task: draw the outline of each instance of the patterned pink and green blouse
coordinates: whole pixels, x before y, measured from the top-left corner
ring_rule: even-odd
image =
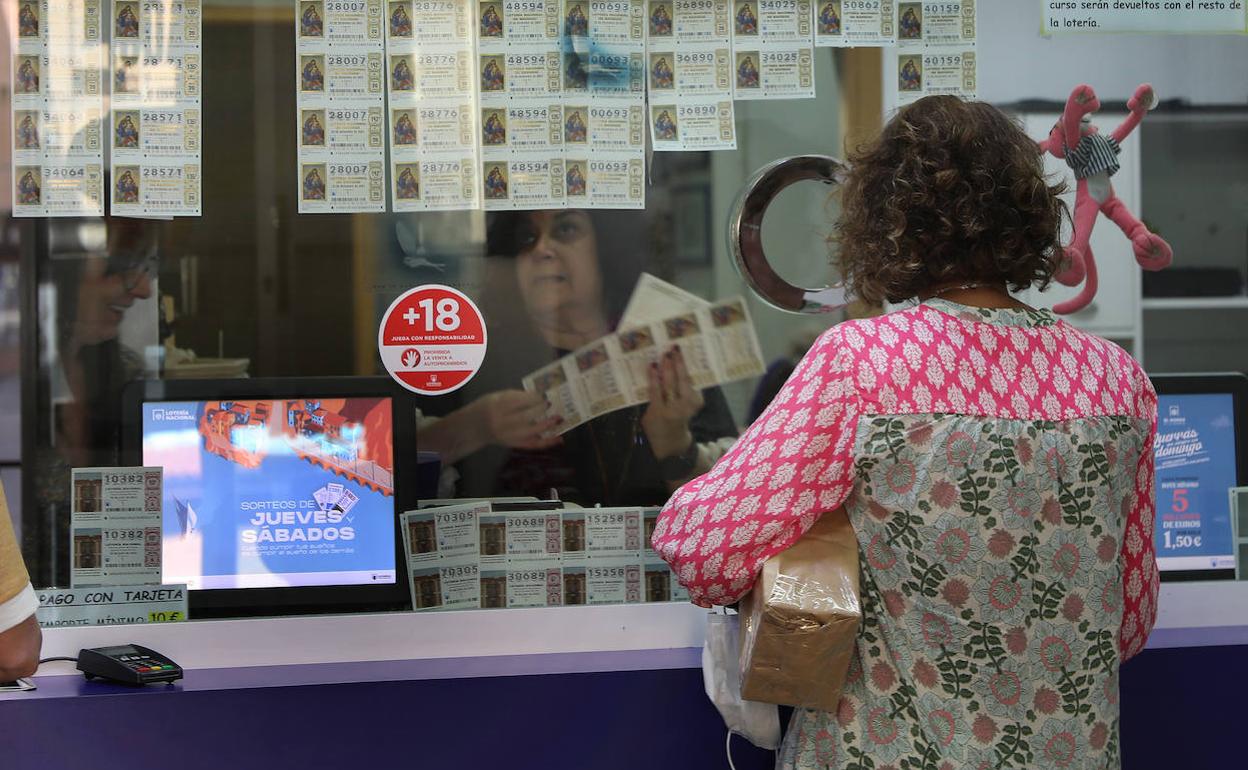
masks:
[[[864,618],[847,684],[837,712],[797,711],[781,752],[779,767],[848,769],[1119,768],[1118,675],[1120,663],[1143,648],[1155,620],[1158,579],[1153,544],[1153,443],[1157,398],[1140,366],[1119,347],[1060,322],[1049,311],[981,310],[935,299],[908,310],[836,326],[818,340],[774,402],[710,472],[679,489],[661,515],[652,541],[699,605],[732,604],[749,591],[764,561],[788,547],[824,512],[845,504],[859,541]]]

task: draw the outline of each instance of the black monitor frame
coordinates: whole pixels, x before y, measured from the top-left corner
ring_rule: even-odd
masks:
[[[386,377],[295,378],[186,380],[146,380],[130,384],[123,393],[122,456],[125,464],[143,466],[143,404],[153,402],[240,400],[273,400],[309,398],[390,398],[393,430],[395,583],[391,585],[310,586],[302,587],[211,589],[188,591],[189,611],[192,619],[392,611],[410,609],[410,594],[400,521],[401,512],[416,509],[414,478],[416,454],[415,407],[410,393]]]
[[[1248,376],[1238,372],[1219,373],[1165,374],[1148,375],[1158,395],[1221,395],[1228,394],[1232,396],[1232,413],[1236,458],[1236,486],[1248,485]],[[1209,570],[1173,570],[1160,572],[1162,582],[1181,582],[1215,580],[1234,580],[1237,570],[1233,569]],[[1232,546],[1235,559],[1239,558],[1238,543],[1233,541]],[[1233,531],[1238,522],[1232,521]]]

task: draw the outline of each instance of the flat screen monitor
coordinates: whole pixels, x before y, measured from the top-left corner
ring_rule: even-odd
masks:
[[[1156,509],[1154,537],[1158,563],[1163,581],[1222,579],[1235,579],[1237,556],[1236,535],[1228,490],[1248,482],[1248,379],[1241,374],[1158,375],[1151,378],[1158,394],[1158,429],[1154,448]]]
[[[414,454],[414,412],[403,408],[406,398],[382,378],[196,381],[146,382],[130,397],[127,411],[132,463],[164,468],[162,582],[188,584],[192,617],[392,608],[403,606],[407,596],[397,515],[409,506],[400,459]]]

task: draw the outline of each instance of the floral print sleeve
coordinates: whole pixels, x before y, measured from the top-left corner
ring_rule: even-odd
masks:
[[[1160,579],[1155,553],[1154,527],[1155,519],[1155,470],[1154,447],[1156,431],[1156,395],[1141,372],[1144,384],[1141,388],[1142,413],[1151,415],[1151,426],[1137,462],[1134,484],[1135,488],[1131,509],[1128,514],[1120,556],[1123,572],[1123,615],[1119,638],[1119,647],[1122,660],[1127,660],[1142,651],[1155,623]]]
[[[814,524],[819,515],[845,502],[853,486],[852,448],[860,410],[852,376],[852,351],[843,339],[843,324],[824,334],[804,358],[774,401],[726,455],[705,475],[687,483],[675,493],[660,515],[653,537],[653,547],[669,563],[695,603],[704,607],[733,604],[749,591],[765,560],[789,547]]]

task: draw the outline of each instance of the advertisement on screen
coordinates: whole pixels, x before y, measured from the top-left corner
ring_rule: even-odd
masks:
[[[393,583],[395,579],[393,448],[390,400],[383,398],[299,399],[147,403],[143,409],[143,454],[147,465],[164,467],[163,578],[166,583],[186,583],[191,590]]]
[[[1162,571],[1233,569],[1235,565],[1233,533],[1227,489],[1236,486],[1235,432],[1232,394],[1186,394],[1159,396],[1158,430],[1155,448],[1157,514],[1156,518],[1155,543],[1159,566]]]

